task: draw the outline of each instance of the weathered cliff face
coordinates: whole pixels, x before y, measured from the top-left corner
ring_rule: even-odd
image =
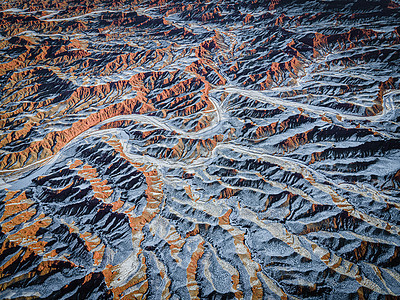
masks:
[[[398,1],[189,1],[66,0],[62,1],[15,0],[0,3],[0,299],[339,299],[393,299],[400,296],[400,10]]]

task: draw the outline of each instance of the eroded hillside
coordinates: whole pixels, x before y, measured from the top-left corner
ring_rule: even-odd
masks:
[[[400,8],[398,1],[279,1],[146,1],[68,0],[62,1],[15,0],[0,3],[0,299],[395,299],[400,293]]]

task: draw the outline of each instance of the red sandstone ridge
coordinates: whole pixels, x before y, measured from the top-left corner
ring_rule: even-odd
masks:
[[[58,152],[61,148],[78,135],[93,126],[111,117],[126,114],[131,114],[135,112],[140,113],[144,113],[155,109],[148,103],[144,93],[146,88],[142,81],[147,77],[144,73],[133,77],[128,81],[122,81],[105,85],[88,88],[84,87],[79,88],[73,93],[69,97],[66,102],[68,106],[72,106],[83,97],[99,97],[104,96],[114,89],[120,89],[125,86],[129,86],[138,91],[138,95],[134,98],[125,100],[123,102],[106,107],[91,115],[86,118],[75,123],[69,128],[62,131],[48,133],[42,141],[36,141],[31,143],[27,148],[22,151],[4,155],[0,164],[1,169],[7,168],[12,169],[20,167],[48,157],[53,154]],[[157,76],[160,74],[149,74],[147,76]]]
[[[0,299],[83,299],[302,299],[399,297],[399,226],[394,218],[399,215],[400,166],[397,158],[400,150],[399,131],[399,76],[400,6],[389,0],[314,1],[258,0],[245,1],[121,0],[14,0],[0,3],[0,80]]]
[[[244,84],[247,85],[251,83],[257,83],[261,90],[267,89],[273,86],[278,86],[284,83],[288,78],[293,79],[297,78],[299,71],[302,67],[301,62],[295,57],[288,61],[283,63],[279,63],[273,62],[270,68],[267,72],[259,74],[250,75],[248,80],[245,81]],[[262,78],[267,78],[259,83],[257,82]]]
[[[70,127],[63,130],[48,133],[42,140],[33,142],[23,150],[4,155],[0,165],[2,169],[14,169],[48,157],[56,153],[70,141],[81,133],[99,123],[116,116],[137,113],[142,114],[155,111],[157,107],[162,108],[163,116],[177,117],[176,108],[182,108],[178,115],[189,116],[203,109],[208,110],[215,109],[207,97],[209,87],[207,81],[194,78],[183,81],[166,88],[155,97],[147,99],[146,94],[155,87],[156,81],[159,88],[170,86],[177,73],[170,73],[155,72],[145,74],[141,73],[126,81],[120,81],[92,87],[79,87],[65,99],[60,113],[72,109],[77,114],[80,110],[76,105],[83,99],[91,102],[106,97],[114,92],[129,89],[137,92],[136,97],[105,107],[74,123]],[[3,148],[14,139],[25,138],[34,127],[35,123],[27,122],[24,127],[1,141]],[[38,106],[25,104],[13,113],[20,113],[24,111],[33,111],[52,102],[43,102]],[[198,100],[193,93],[184,96],[178,96],[192,89],[197,89],[202,86],[205,81],[204,93]],[[207,126],[209,121],[208,116],[202,116],[193,130],[197,131]],[[176,98],[167,106],[159,105],[172,97]],[[3,118],[8,118],[12,115],[4,115]],[[45,116],[37,116],[43,120]],[[53,101],[60,101],[56,97]],[[55,116],[47,115],[51,118]]]
[[[282,0],[272,0],[270,3],[269,8],[268,6],[269,10],[273,10],[279,5]]]
[[[376,115],[382,112],[383,108],[383,98],[386,90],[395,89],[395,81],[392,76],[389,79],[384,82],[381,82],[379,86],[379,92],[376,99],[375,98],[374,103],[371,107],[367,107],[365,110],[365,114],[369,116],[374,115]]]
[[[352,28],[351,30],[345,33],[340,34],[326,35],[318,33],[315,33],[315,37],[313,40],[313,46],[315,49],[314,56],[318,56],[318,50],[322,50],[331,48],[338,48],[342,50],[353,48],[358,44],[366,44],[370,41],[378,37],[378,33],[373,30],[367,29],[362,29]]]
[[[400,171],[399,169],[393,177],[392,180],[393,186],[399,188],[400,186]]]

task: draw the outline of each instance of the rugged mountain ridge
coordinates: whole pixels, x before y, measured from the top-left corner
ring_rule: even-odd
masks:
[[[397,1],[213,1],[35,1],[15,0],[0,4],[0,243],[0,299],[338,299],[394,299],[400,295],[399,256],[400,210],[400,79],[399,75],[400,9]]]

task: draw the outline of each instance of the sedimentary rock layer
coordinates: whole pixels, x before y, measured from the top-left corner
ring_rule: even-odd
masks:
[[[0,299],[390,299],[400,297],[400,7],[397,1],[207,1],[73,1],[14,0],[0,3]]]

